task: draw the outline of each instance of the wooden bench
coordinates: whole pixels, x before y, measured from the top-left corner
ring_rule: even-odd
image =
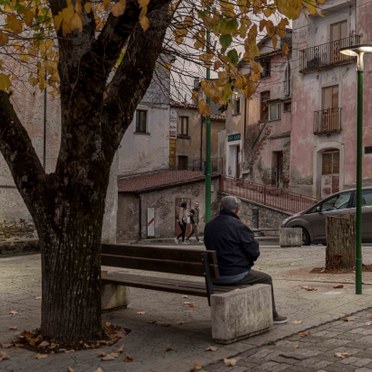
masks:
[[[245,337],[265,331],[272,325],[271,304],[271,291],[268,285],[256,285],[234,291],[237,287],[227,286],[217,286],[213,284],[213,280],[219,277],[216,251],[144,245],[116,244],[102,244],[102,265],[120,268],[133,269],[128,272],[114,272],[102,271],[103,294],[105,295],[105,286],[109,288],[110,293],[114,294],[115,290],[119,289],[123,290],[124,286],[199,296],[207,298],[212,311],[212,337],[218,342],[229,343]],[[259,314],[248,322],[257,324],[243,324],[243,329],[232,330],[237,322],[235,318],[239,317],[243,319],[249,314],[254,315],[255,309],[246,309],[246,314],[228,313],[232,303],[236,305],[232,307],[243,307],[236,302],[243,302],[245,306],[260,306],[259,311],[267,315]],[[159,276],[158,273],[175,274],[181,274],[180,278]],[[152,272],[152,274],[135,273],[134,270],[138,270]],[[129,302],[126,297],[121,305],[125,305]],[[204,278],[204,281],[196,281],[195,277]]]

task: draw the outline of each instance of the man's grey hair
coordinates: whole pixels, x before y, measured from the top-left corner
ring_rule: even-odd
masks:
[[[224,196],[221,200],[221,209],[234,210],[239,207],[240,207],[241,204],[241,200],[238,198],[234,196]]]

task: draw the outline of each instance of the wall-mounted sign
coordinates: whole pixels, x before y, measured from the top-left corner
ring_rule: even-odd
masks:
[[[169,138],[172,139],[176,139],[177,137],[177,114],[176,110],[172,109],[170,111],[169,134]]]
[[[234,133],[236,134],[232,134],[228,135],[228,142],[235,141],[236,141],[240,140],[241,136],[240,133]]]

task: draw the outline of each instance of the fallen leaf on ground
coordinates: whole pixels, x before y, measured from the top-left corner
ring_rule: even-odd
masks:
[[[0,362],[5,360],[9,359],[9,358],[8,354],[4,353],[5,352],[0,352]]]
[[[370,326],[368,325],[372,325],[372,321],[368,321],[370,322],[366,322],[365,325]]]
[[[338,284],[332,287],[336,289],[340,288],[344,288],[344,285],[342,284]]]
[[[114,360],[119,356],[117,355],[112,355],[115,353],[108,353],[108,354],[101,356],[101,361],[110,361]]]
[[[155,324],[158,322],[155,320],[151,320],[146,323],[150,324]]]
[[[174,350],[170,347],[167,347],[163,350],[166,352],[167,352]]]
[[[351,355],[347,352],[337,352],[336,351],[335,356],[339,358],[344,359],[350,356]]]
[[[9,327],[9,330],[16,330],[19,328],[16,326],[13,326]]]
[[[293,319],[292,324],[302,324],[303,321],[301,320],[294,320]]]
[[[302,337],[306,337],[310,335],[310,332],[308,331],[301,331],[303,332],[299,332],[298,335],[298,336]]]
[[[182,295],[181,298],[188,298],[188,295]]]
[[[209,345],[211,346],[209,346],[204,350],[209,351],[215,351],[219,348],[218,347],[214,346]]]
[[[126,355],[124,359],[124,362],[127,363],[133,362],[133,357],[130,355]]]
[[[67,372],[75,372],[75,369],[74,369],[70,367],[68,367],[67,370]]]
[[[195,363],[191,371],[192,372],[194,372],[202,369],[202,367],[199,363]]]
[[[138,311],[137,314],[140,315],[144,315],[145,313],[145,311]]]
[[[120,353],[122,353],[124,351],[125,347],[125,345],[123,345],[115,352]]]
[[[35,359],[44,359],[48,357],[48,354],[41,354],[39,353],[35,355],[32,357]]]
[[[18,312],[14,310],[12,310],[8,313],[13,316],[17,314],[18,314]]]
[[[353,321],[353,318],[351,317],[344,317],[340,319],[344,321],[346,322]]]
[[[103,369],[100,367],[99,367],[94,371],[97,372],[103,372]]]
[[[237,361],[235,360],[237,359],[234,359],[224,358],[224,364],[227,366],[235,366]]]
[[[0,348],[2,348],[7,349],[12,347],[14,345],[11,343],[0,343]]]
[[[198,306],[193,302],[184,302],[183,304],[191,308],[194,308]]]
[[[313,287],[307,286],[302,286],[301,288],[306,290],[307,291],[316,291],[317,289]]]
[[[372,319],[372,315],[368,315],[368,318],[371,319]]]
[[[44,348],[50,345],[50,343],[46,341],[41,342],[38,346],[39,347]]]

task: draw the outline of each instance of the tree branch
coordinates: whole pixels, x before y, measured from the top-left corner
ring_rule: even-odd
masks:
[[[124,58],[107,89],[107,97],[104,103],[104,128],[103,132],[106,140],[118,146],[125,131],[131,123],[135,109],[144,95],[151,81],[156,62],[162,49],[165,34],[171,20],[167,12],[167,3],[160,8],[149,13],[150,27],[145,33],[138,24],[129,40]]]
[[[6,92],[0,90],[0,149],[9,167],[17,187],[25,202],[31,214],[35,213],[40,205],[41,199],[46,196],[41,194],[41,190],[45,184],[45,173],[29,137],[27,132],[20,122],[16,113],[10,101],[9,96]]]

